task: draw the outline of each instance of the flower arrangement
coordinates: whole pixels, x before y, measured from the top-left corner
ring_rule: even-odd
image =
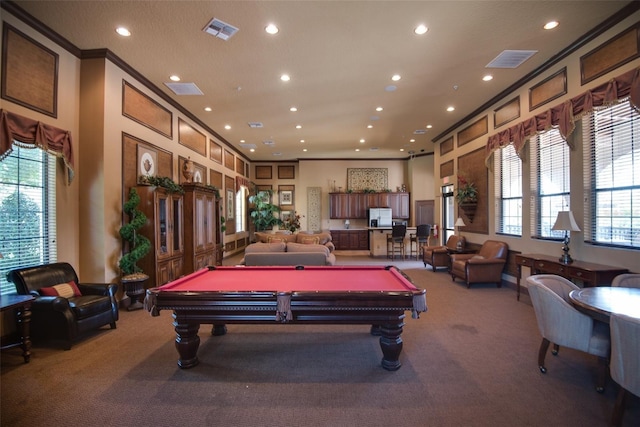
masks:
[[[290,216],[283,221],[283,227],[287,230],[291,231],[292,233],[295,232],[301,228],[300,219],[304,217],[298,214],[297,211],[294,211],[294,214]]]
[[[458,203],[460,204],[464,203],[477,202],[477,197],[478,191],[474,183],[470,182],[463,174],[459,174],[457,177],[458,184],[456,194],[455,196]]]

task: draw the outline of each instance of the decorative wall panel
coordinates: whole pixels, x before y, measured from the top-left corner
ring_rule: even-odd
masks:
[[[347,183],[347,190],[360,191],[366,189],[370,189],[378,191],[383,191],[388,189],[388,168],[348,168],[347,171],[348,178]]]
[[[307,187],[307,230],[312,231],[318,231],[322,230],[321,220],[322,196],[322,187]]]

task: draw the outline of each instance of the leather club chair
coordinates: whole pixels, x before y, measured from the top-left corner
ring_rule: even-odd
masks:
[[[466,243],[466,237],[453,235],[447,239],[446,245],[430,246],[423,246],[423,262],[426,269],[427,264],[432,265],[432,270],[435,271],[439,267],[443,267],[450,268],[450,257],[448,249],[451,250],[456,250],[458,242],[461,241],[461,247],[465,249]]]
[[[14,283],[18,294],[25,295],[32,295],[36,297],[31,307],[31,334],[33,338],[62,340],[64,344],[64,350],[69,350],[74,340],[82,333],[109,324],[111,329],[115,329],[118,318],[118,307],[115,295],[117,288],[117,284],[99,284],[79,283],[77,275],[73,267],[67,263],[61,262],[12,270],[8,274],[8,280]],[[70,283],[74,282],[77,288],[77,292]],[[67,297],[70,291],[73,295]]]
[[[451,266],[450,273],[454,282],[456,277],[463,279],[469,289],[472,283],[496,283],[499,289],[502,284],[502,273],[506,260],[508,252],[508,245],[504,242],[492,240],[486,240],[477,254],[451,254]]]

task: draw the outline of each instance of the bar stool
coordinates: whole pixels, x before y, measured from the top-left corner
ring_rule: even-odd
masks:
[[[392,225],[392,233],[387,235],[387,257],[395,260],[396,250],[399,250],[401,258],[404,260],[405,258],[405,243],[406,225]]]
[[[419,255],[422,259],[423,246],[428,244],[428,240],[430,233],[431,229],[431,225],[427,224],[422,224],[417,226],[416,234],[412,233],[410,235],[410,257],[413,257],[415,254],[415,259],[419,261]],[[414,250],[414,242],[416,246]]]

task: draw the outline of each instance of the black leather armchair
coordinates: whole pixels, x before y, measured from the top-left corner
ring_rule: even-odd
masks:
[[[34,339],[42,338],[63,340],[65,350],[70,349],[73,341],[82,333],[109,324],[111,329],[115,329],[118,318],[118,307],[115,295],[117,288],[117,284],[99,284],[79,283],[77,275],[74,269],[70,264],[61,262],[12,270],[8,274],[8,280],[14,283],[18,294],[35,296],[36,298],[31,307],[31,334]],[[69,297],[57,296],[45,296],[43,289],[66,283],[74,281],[82,295]]]

